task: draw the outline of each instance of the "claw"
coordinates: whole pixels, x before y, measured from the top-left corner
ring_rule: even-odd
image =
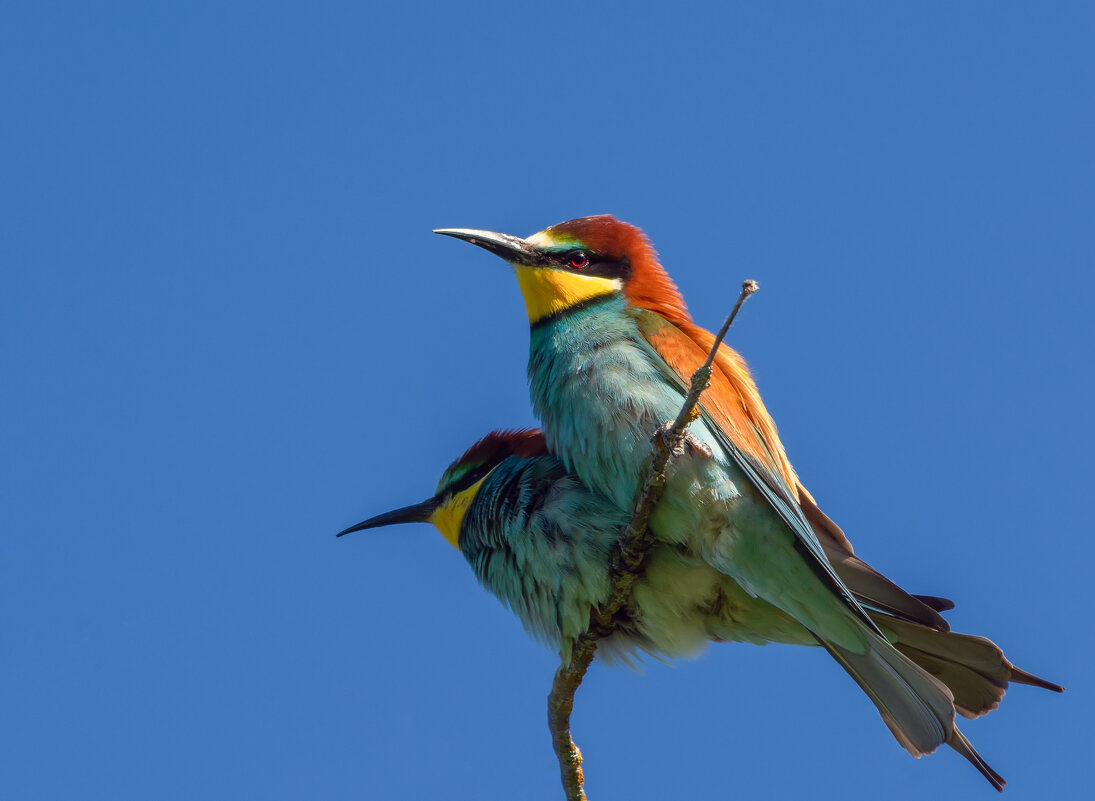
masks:
[[[684,445],[695,453],[697,453],[709,459],[713,457],[713,451],[707,444],[690,433],[685,431],[684,441]]]
[[[686,430],[683,435],[678,445],[674,448],[670,435],[675,421],[670,420],[659,426],[657,435],[661,436],[667,447],[669,447],[674,457],[681,457],[687,451],[709,458],[713,458],[713,452],[708,445]]]

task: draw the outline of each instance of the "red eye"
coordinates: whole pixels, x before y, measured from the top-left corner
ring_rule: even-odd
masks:
[[[572,267],[579,269],[586,267],[589,263],[589,259],[588,255],[581,251],[577,251],[570,253],[569,262]]]

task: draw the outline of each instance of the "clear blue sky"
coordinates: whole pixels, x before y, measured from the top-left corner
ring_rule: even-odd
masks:
[[[420,525],[335,540],[344,525],[429,495],[444,466],[489,428],[532,424],[525,384],[527,321],[515,282],[502,262],[429,231],[438,226],[484,227],[523,235],[570,217],[609,211],[648,230],[701,323],[717,326],[747,276],[761,283],[729,338],[748,357],[801,476],[867,559],[914,591],[955,598],[954,628],[993,637],[1017,664],[1068,686],[1064,697],[1016,686],[997,712],[964,728],[1020,799],[1087,797],[1092,704],[1091,473],[1095,186],[1095,12],[1085,3],[722,3],[671,10],[660,4],[399,4],[244,4],[44,3],[5,11],[0,59],[0,471],[0,790],[6,799],[560,799],[543,707],[556,657],[531,641],[435,531]],[[575,721],[592,798],[995,798],[980,776],[952,752],[914,761],[894,742],[870,704],[824,652],[725,644],[675,668],[653,663],[642,675],[595,667],[580,693]]]

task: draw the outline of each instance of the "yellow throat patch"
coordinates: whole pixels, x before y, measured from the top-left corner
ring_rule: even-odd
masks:
[[[445,503],[434,511],[429,520],[442,534],[447,541],[455,548],[459,548],[458,541],[463,519],[470,505],[486,477],[485,477],[466,489],[450,497]]]
[[[548,268],[536,268],[519,265],[514,265],[517,278],[526,303],[530,325],[593,298],[619,291],[624,287],[620,279],[586,275]]]

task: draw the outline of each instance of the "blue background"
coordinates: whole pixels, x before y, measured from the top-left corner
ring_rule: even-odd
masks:
[[[956,598],[955,629],[992,636],[1019,665],[1069,686],[1064,697],[1016,686],[997,712],[964,728],[1018,799],[1087,797],[1091,714],[1092,219],[1095,208],[1095,15],[1086,3],[749,4],[397,4],[384,5],[48,4],[4,11],[0,169],[0,470],[0,688],[0,791],[9,799],[561,798],[543,707],[556,657],[530,640],[433,529],[421,525],[335,540],[334,532],[367,516],[427,497],[445,465],[490,428],[533,424],[524,383],[528,325],[506,265],[477,249],[429,233],[436,226],[482,227],[524,235],[566,218],[609,211],[648,230],[700,323],[717,327],[748,276],[762,285],[729,337],[750,361],[800,475],[868,560],[914,591]],[[865,697],[822,651],[719,645],[694,662],[630,672],[594,667],[579,695],[574,722],[593,798],[995,798],[972,767],[949,751],[915,762],[894,741]]]

